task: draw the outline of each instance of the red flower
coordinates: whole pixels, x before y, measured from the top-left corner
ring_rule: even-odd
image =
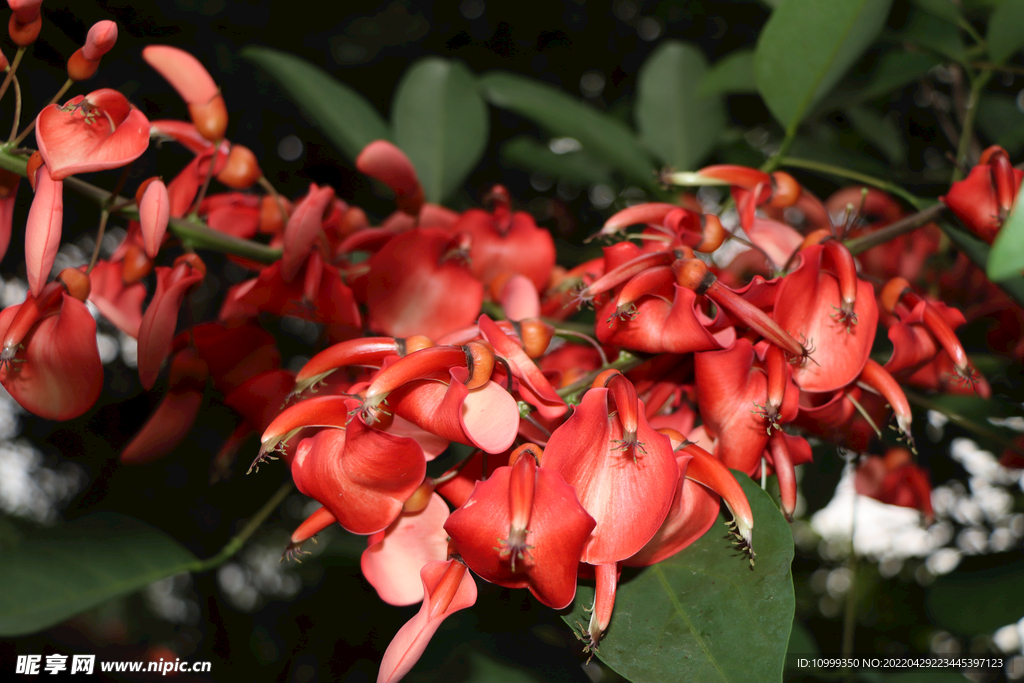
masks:
[[[528,444],[517,451],[518,455],[512,466],[499,468],[485,481],[478,482],[467,502],[449,516],[445,526],[461,556],[472,570],[487,581],[509,588],[527,588],[542,603],[555,609],[562,609],[571,603],[575,595],[577,569],[583,547],[596,523],[580,504],[572,487],[554,470],[538,467],[535,459],[536,447]]]
[[[62,282],[50,282],[36,298],[30,293],[23,304],[12,306],[0,312],[0,329],[5,330],[0,358],[0,382],[20,405],[34,414],[53,420],[67,420],[79,416],[91,407],[99,397],[103,381],[103,370],[96,342],[96,324],[83,302],[69,295]]]
[[[985,150],[978,165],[971,170],[967,178],[953,184],[948,193],[939,199],[952,210],[968,229],[981,239],[992,244],[1013,206],[1014,201],[1024,178],[1024,172],[1013,168],[1005,150],[996,145]]]
[[[935,517],[931,502],[931,487],[928,474],[912,461],[912,455],[907,448],[898,447],[889,449],[884,457],[870,456],[864,460],[858,468],[855,480],[855,485],[857,492],[888,504],[919,509],[929,521]]]
[[[112,89],[100,89],[86,95],[73,98],[62,106],[49,105],[40,112],[36,120],[36,138],[39,150],[54,180],[61,180],[71,175],[121,167],[135,160],[148,148],[150,123],[144,115],[132,106],[122,94]]]

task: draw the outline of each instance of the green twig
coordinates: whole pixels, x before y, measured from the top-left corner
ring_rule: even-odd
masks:
[[[201,572],[218,567],[236,554],[276,508],[280,505],[292,490],[292,485],[290,481],[283,484],[266,503],[262,506],[237,535],[232,538],[217,554],[204,560],[198,560],[187,569],[192,572]]]
[[[967,159],[971,143],[974,138],[973,129],[981,94],[984,87],[990,79],[993,73],[992,69],[984,69],[973,79],[968,100],[959,143],[956,156],[956,161],[951,182],[955,182],[963,178],[962,168],[967,167]]]
[[[234,255],[264,263],[271,263],[281,258],[281,250],[272,248],[257,242],[238,238],[212,229],[199,219],[171,218],[168,229],[185,244],[193,248],[207,249]],[[101,206],[107,205],[113,207],[111,211],[131,220],[139,220],[138,210],[133,201],[115,196],[103,189],[85,182],[77,178],[71,177],[64,180],[64,186],[86,197]],[[27,178],[26,158],[12,153],[9,147],[0,148],[0,167]]]
[[[922,208],[923,200],[895,184],[875,177],[840,167],[805,159],[789,157],[779,159],[779,165],[785,167],[800,168],[848,179],[886,191],[903,199],[916,209]]]
[[[936,204],[865,235],[844,241],[844,244],[854,256],[874,247],[887,242],[901,235],[911,232],[936,219],[947,207],[941,203]]]

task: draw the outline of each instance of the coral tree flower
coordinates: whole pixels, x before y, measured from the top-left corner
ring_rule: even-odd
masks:
[[[671,507],[678,484],[679,470],[668,439],[651,428],[644,414],[643,405],[633,391],[631,399],[624,399],[604,387],[594,387],[587,392],[571,417],[552,433],[545,450],[544,467],[556,471],[571,485],[584,508],[596,521],[596,527],[584,547],[581,562],[597,565],[617,562],[636,554],[659,530]],[[624,422],[629,417],[634,420],[632,436]]]
[[[542,603],[555,609],[562,609],[572,602],[575,595],[577,567],[584,545],[597,522],[580,505],[574,490],[556,471],[538,466],[534,458],[539,449],[530,444],[516,451],[518,455],[511,466],[498,468],[488,479],[477,483],[468,501],[448,518],[445,526],[463,559],[474,572],[489,582],[511,588],[527,588]]]
[[[152,45],[143,49],[142,57],[169,82],[188,106],[190,115],[197,130],[208,141],[220,141],[224,136],[228,120],[227,109],[218,87],[203,65],[192,55],[184,51],[173,47],[160,45]]]
[[[931,501],[931,487],[928,474],[912,461],[912,455],[908,449],[901,447],[889,449],[884,457],[870,456],[863,461],[856,471],[855,486],[858,493],[888,504],[917,509],[925,515],[926,520],[930,521],[935,517]]]
[[[75,174],[119,168],[135,160],[148,148],[150,123],[144,115],[132,106],[122,94],[112,89],[100,89],[86,95],[73,98],[62,106],[49,105],[40,112],[36,120],[36,138],[39,150],[54,180],[61,180]]]
[[[420,611],[398,631],[384,654],[376,683],[394,683],[406,675],[419,659],[434,634],[446,618],[455,612],[474,605],[478,596],[476,585],[465,564],[456,559],[432,562],[423,567],[420,573],[425,595]]]
[[[967,178],[953,184],[947,194],[940,198],[957,216],[969,230],[991,245],[1012,208],[1024,177],[1024,172],[1012,167],[1006,150],[994,145],[983,152],[980,163],[971,170]]]
[[[0,355],[0,381],[15,400],[28,411],[47,419],[68,420],[80,415],[90,408],[99,397],[103,381],[103,370],[96,341],[96,324],[83,302],[68,294],[64,284],[56,281],[45,286],[38,297],[29,293],[25,302],[0,311],[0,329],[5,330]]]

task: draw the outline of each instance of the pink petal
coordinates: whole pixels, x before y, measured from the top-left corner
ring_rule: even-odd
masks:
[[[99,59],[113,48],[117,40],[118,32],[116,22],[108,20],[102,20],[93,25],[89,30],[83,50],[83,55],[86,59],[94,61]]]
[[[219,89],[206,69],[193,55],[177,48],[161,45],[152,45],[143,49],[142,55],[149,65],[168,81],[187,104],[206,104],[219,94]]]
[[[53,179],[47,167],[43,164],[37,172],[36,192],[27,218],[25,248],[27,277],[30,289],[34,296],[38,296],[49,277],[60,242],[63,216],[62,181]]]
[[[39,150],[54,179],[61,180],[73,174],[112,169],[126,165],[139,157],[148,148],[150,123],[142,113],[132,107],[118,91],[102,89],[83,97],[72,98],[64,106],[79,104],[85,100],[100,110],[88,120],[82,110],[63,111],[55,104],[45,107],[36,118],[36,139]]]
[[[424,591],[419,572],[427,563],[446,560],[448,542],[444,524],[449,515],[448,506],[438,494],[433,493],[426,508],[417,513],[403,513],[384,531],[369,538],[369,546],[361,555],[361,568],[365,577],[377,591],[382,600],[392,605],[410,605],[423,600]]]
[[[323,226],[323,214],[336,197],[333,188],[326,186],[318,188],[315,184],[311,184],[309,193],[297,206],[289,219],[285,228],[282,261],[282,275],[287,283],[294,279]]]
[[[398,631],[384,654],[376,683],[395,683],[409,672],[421,656],[433,635],[445,619],[452,614],[475,604],[477,596],[477,588],[471,574],[463,564],[455,560],[431,562],[422,568],[420,574],[426,596],[419,612]]]
[[[0,370],[0,381],[15,400],[27,410],[44,418],[63,421],[79,416],[90,408],[98,399],[103,383],[103,369],[96,342],[96,323],[84,304],[64,293],[59,312],[40,320],[23,339],[24,351],[17,356],[24,362],[5,364]],[[6,308],[0,315],[0,329],[7,329],[21,305]]]
[[[141,227],[146,253],[150,258],[156,258],[169,222],[170,214],[170,202],[167,187],[161,180],[157,179],[150,183],[143,195],[139,210]]]
[[[185,297],[195,285],[202,281],[204,274],[198,270],[184,264],[172,268],[157,267],[157,288],[153,298],[143,317],[138,338],[138,368],[143,389],[150,390],[157,379],[162,362],[170,352],[171,346],[180,308]]]
[[[140,281],[125,287],[123,280],[123,261],[111,262],[99,260],[89,275],[91,286],[89,299],[99,310],[102,315],[127,335],[137,339],[142,321],[142,305],[146,295],[146,289]]]

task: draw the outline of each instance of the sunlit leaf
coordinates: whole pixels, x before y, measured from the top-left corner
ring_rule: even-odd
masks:
[[[754,67],[757,86],[769,109],[784,127],[791,129],[799,123],[814,104],[827,94],[876,37],[886,20],[892,0],[847,0],[843,2],[822,2],[818,0],[784,0],[772,14],[759,37],[754,58]]]
[[[1024,32],[1020,31],[1024,23],[1024,0],[1003,0],[995,9],[990,17],[987,29],[986,40],[990,59],[997,64],[1003,63],[1017,51],[1024,46]]]
[[[476,78],[459,62],[437,58],[427,58],[416,63],[406,72],[397,88],[392,108],[392,119],[395,143],[408,155],[414,166],[428,201],[439,203],[460,187],[480,159],[487,144],[488,124],[486,106],[480,95]]]
[[[240,51],[241,56],[262,68],[298,106],[306,118],[323,133],[332,144],[350,160],[354,161],[362,149],[373,140],[391,138],[387,124],[369,102],[355,90],[342,83],[320,68],[296,56],[269,48],[249,46]]]
[[[707,68],[707,62],[700,50],[691,45],[675,41],[664,41],[641,67],[638,77],[638,91],[634,114],[642,141],[651,152],[664,163],[676,169],[692,169],[712,150],[725,123],[726,113],[719,95],[703,96],[695,93]]]
[[[110,513],[100,513],[56,528],[37,531],[4,555],[0,568],[0,584],[5,587],[0,593],[0,635],[11,636],[33,633],[58,623],[113,598],[131,593],[155,581],[195,568],[198,561],[190,552],[162,532],[136,519]]]
[[[656,168],[631,130],[621,122],[586,103],[544,83],[506,72],[490,72],[481,77],[485,98],[495,106],[511,111],[531,120],[555,135],[571,137],[579,141],[587,153],[608,164],[631,181],[653,190],[659,189],[655,172]]]
[[[753,56],[754,52],[750,49],[741,49],[728,54],[713,65],[702,77],[696,95],[703,96],[731,93],[753,93],[758,91],[754,76]]]
[[[613,617],[597,656],[633,683],[703,683],[780,681],[794,617],[795,601],[790,565],[794,554],[791,529],[767,493],[745,475],[736,474],[752,506],[754,521],[754,546],[758,557],[753,569],[738,555],[726,538],[723,518],[695,543],[674,556],[632,576],[624,575],[618,589]],[[563,617],[569,625],[586,624],[590,618],[584,608],[592,605],[594,588],[580,586],[571,614]]]
[[[1013,209],[1000,229],[992,246],[987,265],[987,273],[990,279],[997,281],[1005,280],[1009,278],[1019,277],[1024,270],[1024,206],[1021,202],[1023,191],[1018,193]]]

